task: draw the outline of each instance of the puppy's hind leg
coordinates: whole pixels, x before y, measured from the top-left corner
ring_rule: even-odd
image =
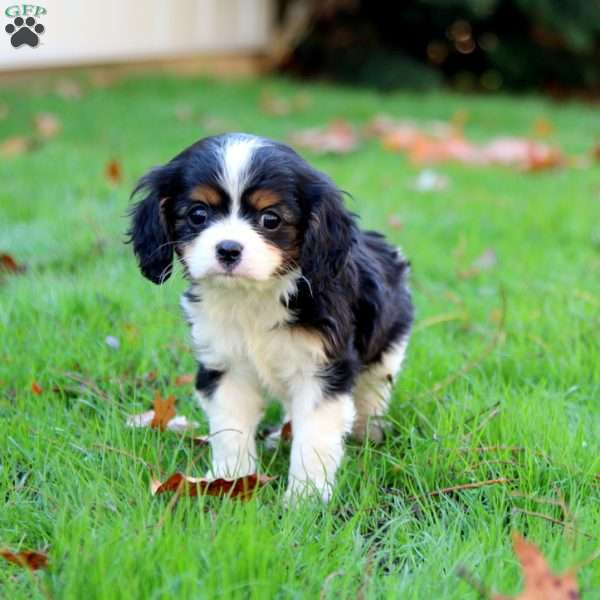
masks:
[[[214,478],[222,477],[227,478],[241,477],[256,472],[256,430],[264,411],[264,402],[254,378],[248,373],[241,371],[229,371],[223,372],[207,370],[201,367],[197,377],[197,391],[198,399],[208,418],[210,430],[210,441],[212,452],[212,466],[207,476]]]
[[[375,443],[382,443],[389,425],[385,419],[396,378],[400,371],[407,347],[408,339],[402,338],[388,349],[382,356],[380,361],[371,365],[358,377],[354,390],[354,397],[357,414],[352,431],[352,437],[359,440],[368,439]]]

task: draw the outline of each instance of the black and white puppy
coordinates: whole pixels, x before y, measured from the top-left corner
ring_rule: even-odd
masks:
[[[408,263],[397,249],[387,244],[380,234],[359,230],[354,216],[344,207],[340,190],[323,174],[311,167],[291,148],[275,141],[244,134],[228,134],[201,140],[142,178],[134,191],[147,194],[133,209],[130,235],[143,275],[158,284],[170,277],[174,253],[178,256],[190,285],[181,302],[191,328],[193,344],[199,364],[196,385],[198,399],[210,422],[213,477],[237,477],[257,471],[255,436],[265,405],[265,393],[281,399],[292,422],[293,437],[287,496],[295,497],[314,490],[327,501],[342,457],[345,434],[381,438],[382,419],[405,354],[414,312],[407,284]]]

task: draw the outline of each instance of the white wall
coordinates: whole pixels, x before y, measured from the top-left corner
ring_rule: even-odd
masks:
[[[26,0],[25,4],[40,5],[48,11],[38,19],[46,28],[36,49],[25,45],[13,49],[4,27],[13,20],[5,15],[5,8],[18,4],[13,0],[4,0],[0,5],[0,71],[51,66],[117,62],[158,58],[171,58],[202,53],[253,52],[265,49],[270,39],[272,18],[272,0],[103,0]]]

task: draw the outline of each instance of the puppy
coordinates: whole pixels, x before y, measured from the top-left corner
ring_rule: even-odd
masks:
[[[195,385],[198,399],[207,416],[211,435],[213,477],[237,477],[257,471],[255,434],[265,406],[265,393],[281,399],[292,422],[293,436],[287,495],[293,498],[315,492],[328,501],[343,454],[345,434],[381,440],[384,416],[395,380],[403,362],[413,318],[413,308],[407,284],[408,262],[377,233],[362,231],[343,204],[341,192],[327,176],[311,167],[290,146],[247,134],[228,134],[199,140],[163,166],[153,169],[140,180],[133,193],[143,192],[145,196],[132,210],[131,240],[142,274],[158,285],[170,277],[175,253],[191,285],[180,301],[191,328],[192,342],[199,365]]]

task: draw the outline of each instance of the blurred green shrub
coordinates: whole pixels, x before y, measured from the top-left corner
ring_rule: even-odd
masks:
[[[489,91],[541,89],[559,95],[575,92],[600,93],[600,2],[596,0],[407,0],[396,2],[377,0],[279,0],[282,22],[292,5],[303,4],[310,15],[282,64],[284,70],[306,76],[316,76],[385,89],[407,88],[424,89],[435,87],[444,82],[460,89]]]

